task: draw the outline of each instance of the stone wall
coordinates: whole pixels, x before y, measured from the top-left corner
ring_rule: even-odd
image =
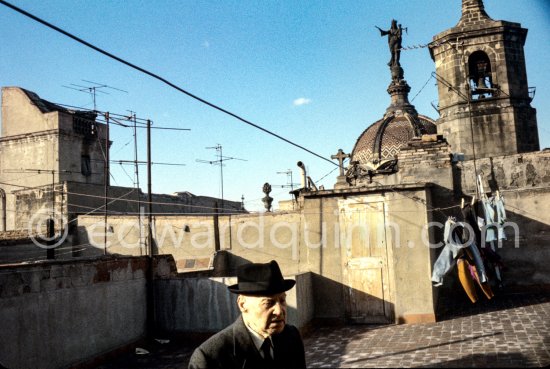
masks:
[[[437,121],[438,133],[443,134],[450,142],[454,152],[464,153],[467,159],[472,159],[474,155],[473,141],[477,158],[535,151],[540,150],[537,129],[536,111],[530,104],[524,49],[527,32],[520,24],[503,21],[495,21],[478,13],[474,18],[471,13],[463,17],[457,26],[434,36],[434,41],[430,46],[431,56],[435,63],[438,82],[439,106],[440,117]],[[472,86],[470,82],[471,69],[476,70],[476,57],[482,53],[487,59],[486,73],[490,80],[484,94],[473,93],[478,86]]]
[[[0,310],[2,325],[0,332],[0,363],[9,368],[54,368],[67,367],[135,342],[144,335],[146,322],[146,258],[121,258],[44,262],[40,264],[0,266]]]
[[[485,191],[489,193],[498,190],[504,197],[508,221],[517,224],[519,231],[517,235],[511,228],[507,230],[508,239],[502,243],[502,247],[498,250],[503,258],[506,268],[503,273],[506,283],[510,286],[522,286],[529,285],[550,284],[550,275],[547,271],[547,263],[550,258],[550,214],[547,209],[550,202],[550,150],[539,152],[481,159],[476,161],[477,172],[482,178]],[[473,160],[457,164],[456,168],[461,178],[461,189],[465,194],[475,195],[475,172]]]
[[[430,183],[435,184],[430,188],[432,207],[429,211],[433,221],[444,223],[449,215],[456,215],[453,210],[448,208],[459,204],[459,195],[455,194],[451,148],[445,139],[440,136],[429,135],[420,140],[413,140],[405,147],[400,150],[398,164],[399,170],[396,176],[398,182],[409,183]],[[443,235],[441,231],[437,230],[434,235],[438,239],[442,239]]]
[[[550,284],[550,274],[545,272],[544,262],[550,259],[550,253],[547,246],[550,240],[550,217],[545,209],[550,202],[550,150],[528,153],[477,159],[474,164],[473,160],[452,162],[451,147],[444,142],[424,142],[418,141],[402,149],[399,155],[399,170],[394,181],[408,182],[412,180],[435,183],[431,190],[433,207],[432,216],[434,221],[444,223],[449,215],[462,219],[460,207],[462,197],[468,202],[476,192],[476,168],[483,180],[484,188],[489,195],[497,190],[504,196],[508,220],[518,225],[519,233],[516,242],[516,235],[512,228],[507,230],[509,236],[498,251],[503,258],[505,267],[503,274],[506,283],[509,287]],[[442,239],[442,231],[435,228],[435,237],[438,241]]]

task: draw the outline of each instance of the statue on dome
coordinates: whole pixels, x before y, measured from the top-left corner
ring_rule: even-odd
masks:
[[[379,27],[375,26],[380,32],[382,37],[388,35],[388,43],[391,55],[391,58],[387,66],[393,67],[400,66],[400,53],[402,46],[402,33],[403,29],[401,25],[396,23],[398,22],[394,19],[391,24],[391,28],[388,30],[383,30]]]

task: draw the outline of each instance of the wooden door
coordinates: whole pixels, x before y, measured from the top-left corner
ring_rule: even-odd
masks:
[[[351,201],[347,201],[341,209],[341,236],[344,288],[344,302],[346,306],[346,316],[349,322],[356,323],[390,323],[393,318],[393,306],[390,301],[389,290],[388,258],[385,221],[385,210],[383,201],[359,203]]]

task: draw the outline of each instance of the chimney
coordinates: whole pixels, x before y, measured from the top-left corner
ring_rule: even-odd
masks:
[[[298,160],[297,165],[301,170],[301,188],[306,188],[307,186],[307,182],[306,169],[304,163]]]

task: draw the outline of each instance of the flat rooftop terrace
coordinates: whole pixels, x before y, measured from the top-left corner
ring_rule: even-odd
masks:
[[[497,295],[491,301],[485,300],[473,304],[465,300],[449,302],[440,314],[440,322],[409,325],[372,325],[314,326],[304,339],[308,368],[356,368],[379,367],[542,367],[550,365],[550,293],[510,294]],[[142,368],[187,368],[189,358],[198,343],[175,338],[164,344],[156,342],[142,346],[151,353],[143,355],[128,352],[96,368],[101,369]]]

